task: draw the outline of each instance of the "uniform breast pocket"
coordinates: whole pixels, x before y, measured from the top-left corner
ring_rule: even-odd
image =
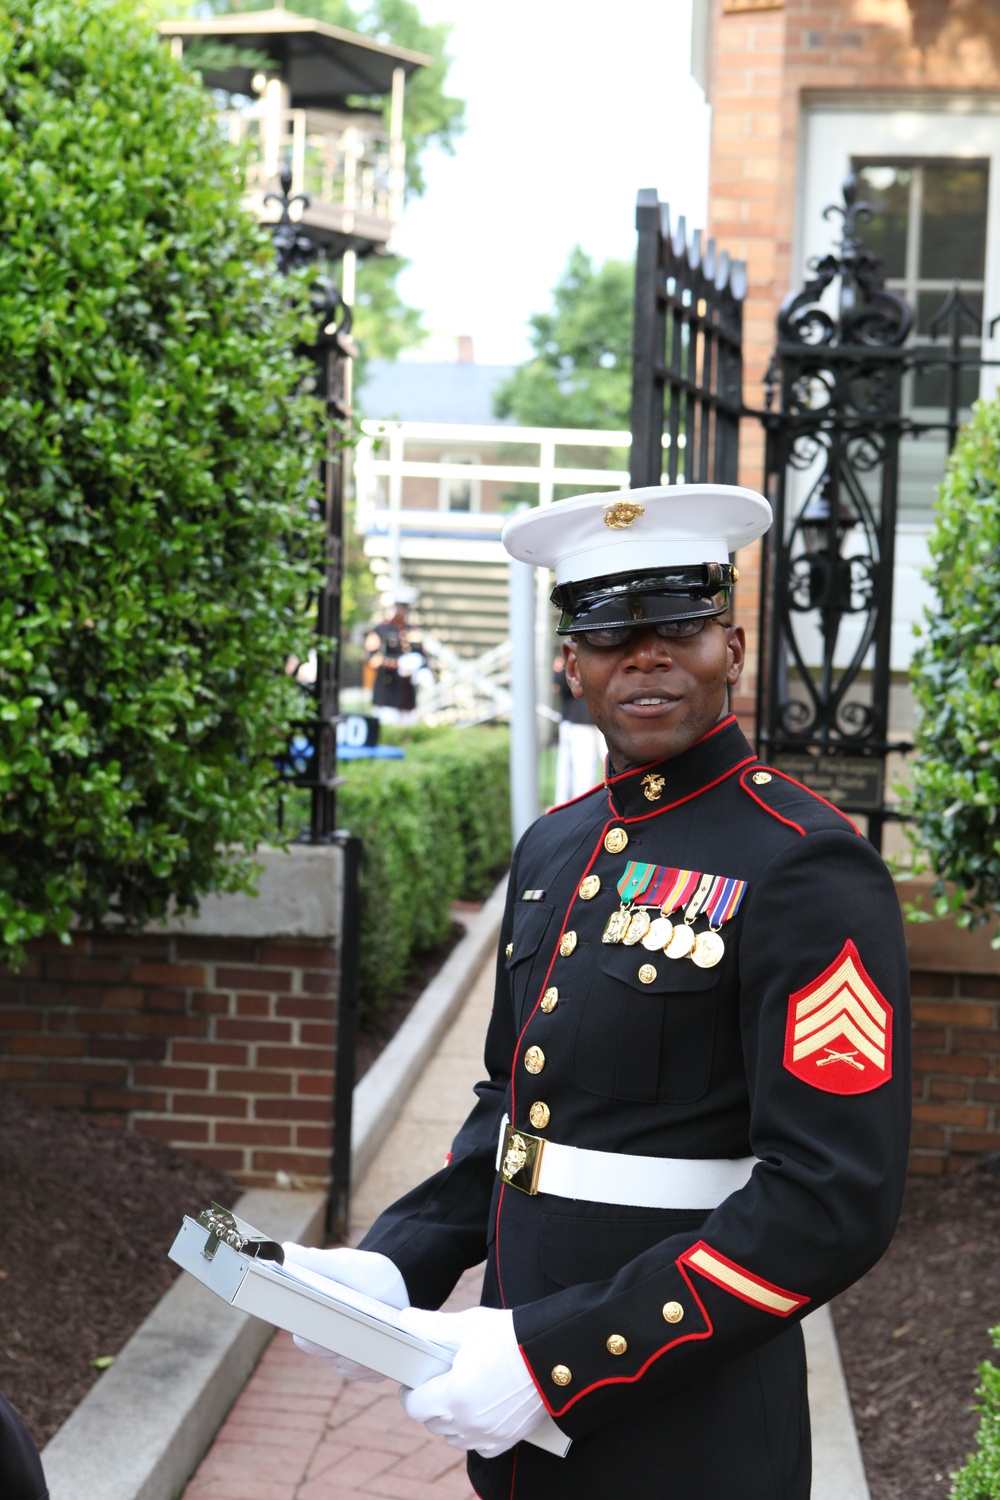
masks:
[[[719,970],[699,968],[687,959],[672,960],[660,951],[651,955],[640,947],[613,946],[604,950],[581,1008],[574,1049],[574,1069],[577,1082],[590,1093],[621,1100],[691,1103],[704,1095],[710,1082],[718,1008]]]
[[[517,903],[513,911],[513,930],[505,965],[510,976],[511,992],[519,1014],[523,1005],[529,977],[533,969],[530,961],[538,953],[553,915],[552,904],[541,901]]]

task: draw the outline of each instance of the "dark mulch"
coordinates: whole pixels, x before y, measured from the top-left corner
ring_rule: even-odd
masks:
[[[973,1449],[978,1416],[972,1409],[979,1362],[997,1356],[987,1331],[1000,1323],[1000,1160],[977,1163],[950,1179],[917,1180],[908,1188],[898,1231],[883,1261],[833,1304],[833,1314],[873,1500],[931,1500],[949,1495],[950,1475]]]
[[[74,1112],[48,1110],[0,1091],[0,1172],[3,1230],[0,1240],[0,1388],[21,1412],[41,1447],[62,1423],[101,1373],[90,1362],[115,1355],[160,1299],[176,1271],[165,1255],[185,1214],[213,1199],[231,1207],[241,1191],[231,1179],[197,1164],[153,1140],[107,1126],[94,1125]]]

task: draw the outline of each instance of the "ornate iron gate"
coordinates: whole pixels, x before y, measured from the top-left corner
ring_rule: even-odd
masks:
[[[640,191],[635,215],[638,237],[635,287],[630,482],[632,488],[678,482],[737,482],[738,430],[742,407],[742,306],[746,291],[745,265],[717,252],[711,239],[702,254],[700,230],[689,238],[683,217],[671,228],[669,205],[659,202],[655,190]]]
[[[829,797],[848,813],[866,815],[870,840],[880,848],[884,824],[893,813],[884,796],[886,755],[912,746],[890,738],[889,707],[894,570],[901,441],[935,432],[946,434],[950,450],[958,430],[962,405],[962,373],[983,367],[979,318],[956,284],[927,329],[934,340],[946,333],[947,343],[907,344],[914,317],[903,297],[884,286],[880,261],[865,251],[858,229],[873,213],[859,197],[853,176],[844,186],[844,203],[825,210],[842,216],[842,235],[836,249],[809,266],[813,277],[781,306],[763,421],[767,430],[765,485],[776,516],[763,550],[757,745],[761,755]],[[906,411],[904,385],[909,375],[926,380],[932,371],[943,371],[944,403],[920,421]]]
[[[864,248],[859,229],[872,215],[852,175],[844,186],[844,203],[825,210],[842,218],[841,238],[833,251],[810,265],[811,278],[782,304],[763,411],[742,403],[742,309],[747,285],[744,265],[687,235],[683,218],[672,231],[669,210],[651,190],[639,193],[633,365],[631,486],[679,482],[737,482],[739,418],[756,417],[767,434],[764,485],[776,515],[762,555],[757,731],[759,753],[851,813],[867,816],[869,837],[880,848],[885,821],[894,815],[884,790],[886,756],[912,747],[889,736],[893,595],[901,442],[937,432],[952,448],[969,397],[963,388],[985,365],[980,317],[956,281],[937,315],[927,320],[919,342],[909,342],[914,317],[904,298],[884,285],[881,262]],[[903,399],[909,382],[937,383],[933,408],[918,419]]]

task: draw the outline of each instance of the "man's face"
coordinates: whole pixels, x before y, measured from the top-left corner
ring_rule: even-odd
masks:
[[[687,639],[663,639],[651,627],[639,628],[630,641],[610,649],[591,646],[583,635],[563,643],[567,681],[575,697],[584,697],[593,718],[606,739],[613,768],[617,773],[683,753],[726,715],[727,689],[738,681],[744,662],[745,638],[742,628],[709,618],[700,633]]]

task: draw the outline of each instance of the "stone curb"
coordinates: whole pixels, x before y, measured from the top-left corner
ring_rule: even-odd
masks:
[[[177,1500],[256,1365],[274,1332],[268,1324],[232,1309],[189,1276],[178,1279],[43,1450],[42,1460],[51,1500]],[[428,1060],[460,1008],[477,973],[494,946],[501,922],[506,881],[497,887],[396,1034],[354,1091],[352,1178],[359,1181],[397,1118]],[[246,1192],[237,1205],[238,1214],[279,1241],[320,1243],[325,1229],[325,1194],[254,1189]],[[156,1250],[150,1256],[150,1273],[156,1275]]]
[[[180,1276],[44,1449],[42,1460],[51,1500],[176,1500],[260,1358],[274,1331],[267,1323],[235,1311],[190,1276]],[[308,1240],[323,1233],[325,1194],[252,1189],[239,1200],[238,1212],[274,1238]],[[150,1254],[150,1275],[158,1275],[159,1248]]]

